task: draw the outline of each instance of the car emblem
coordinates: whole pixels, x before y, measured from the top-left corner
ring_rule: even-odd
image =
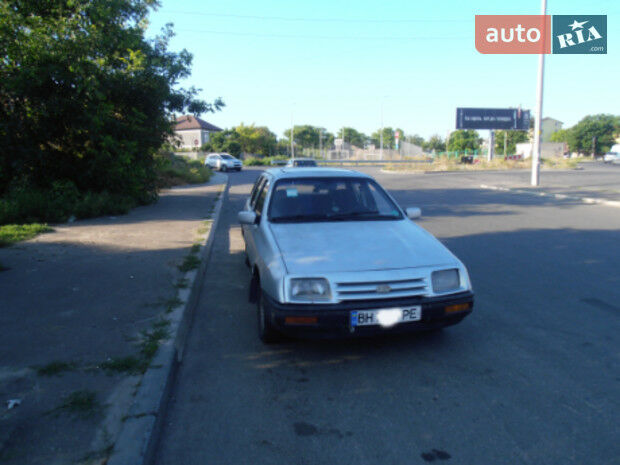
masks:
[[[381,294],[388,293],[391,291],[391,287],[388,285],[379,285],[378,287],[377,285],[376,292],[379,293],[383,293]]]

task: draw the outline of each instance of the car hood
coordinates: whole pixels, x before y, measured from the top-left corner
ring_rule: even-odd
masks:
[[[396,269],[441,265],[455,265],[457,261],[450,251],[429,233],[409,220],[392,221],[332,222],[269,224],[283,259],[289,273],[310,275],[323,273]]]

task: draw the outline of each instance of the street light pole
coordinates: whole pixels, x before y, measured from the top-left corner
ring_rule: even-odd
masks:
[[[541,143],[540,139],[541,135],[543,96],[544,68],[545,55],[544,52],[544,46],[546,43],[546,36],[549,32],[543,26],[543,49],[539,55],[537,83],[537,97],[536,116],[534,138],[534,147],[532,157],[531,186],[539,186],[539,168],[541,153]],[[541,0],[541,14],[542,16],[546,15],[546,0]],[[543,23],[546,27],[546,22],[543,17]]]

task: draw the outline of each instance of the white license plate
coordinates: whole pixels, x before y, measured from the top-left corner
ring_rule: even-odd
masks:
[[[350,327],[378,325],[385,327],[389,327],[401,323],[416,321],[421,320],[421,306],[412,306],[414,307],[391,308],[385,309],[352,311],[350,314]]]

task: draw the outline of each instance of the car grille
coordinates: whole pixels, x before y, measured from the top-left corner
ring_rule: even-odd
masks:
[[[413,296],[423,295],[427,293],[428,284],[426,278],[412,278],[408,279],[403,279],[384,281],[358,282],[336,282],[336,293],[339,301],[354,300],[379,299],[384,299]]]

